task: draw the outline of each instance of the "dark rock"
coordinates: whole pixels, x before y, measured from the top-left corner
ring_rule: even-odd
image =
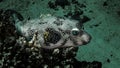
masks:
[[[33,4],[35,4],[34,0],[32,3]]]
[[[91,10],[88,12],[93,13],[93,11]]]
[[[19,13],[16,11],[11,9],[3,10],[1,8],[0,13],[0,21],[4,21],[7,22],[5,21],[9,22],[11,19],[13,21],[14,16],[12,15],[15,14],[17,18],[21,21],[24,20],[23,16]],[[12,19],[9,18],[12,17]]]
[[[93,26],[97,27],[100,25],[96,24]]]
[[[28,20],[30,20],[30,17],[28,17]]]
[[[16,14],[17,18],[21,21],[25,20],[24,19],[22,15],[16,11],[14,10],[8,9],[7,12],[11,12],[11,14],[14,13],[12,14]]]
[[[71,18],[77,20],[81,20],[80,17],[80,15],[84,14],[83,13],[83,11],[81,10],[77,11],[79,10],[75,10],[74,14],[71,16]]]
[[[68,17],[69,17],[76,20],[81,20],[80,15],[84,14],[83,13],[83,11],[81,10],[76,10],[72,13],[73,12],[69,12],[65,15],[63,16]]]
[[[92,3],[95,4],[97,4],[97,2]]]
[[[5,10],[1,9],[0,12],[0,25],[1,23],[0,30],[0,37],[1,35],[0,40],[2,40],[2,42],[7,43],[5,45],[9,43],[7,42],[10,42],[9,46],[10,45],[14,44],[9,41],[13,41],[12,40],[5,42],[4,41],[10,37],[15,37],[15,40],[18,36],[17,32],[16,34],[15,21],[15,16],[14,16],[15,14],[17,18],[21,21],[24,19],[21,14],[14,10],[10,9]]]
[[[71,3],[67,0],[55,0],[55,5],[58,6],[62,7],[64,10],[65,6],[71,5],[69,4]]]
[[[74,15],[72,13],[72,12],[69,12],[65,15],[63,16],[67,17]]]
[[[87,6],[85,5],[80,3],[76,0],[72,0],[72,3],[80,7],[81,8],[85,8]]]
[[[63,8],[64,10],[65,6],[71,5],[69,4],[71,3],[67,0],[55,0],[54,2],[50,1],[48,2],[48,6],[51,8],[56,10],[57,6],[59,6]]]
[[[65,15],[63,16],[76,20],[80,21],[79,22],[77,25],[78,28],[82,27],[80,28],[82,28],[84,23],[90,20],[91,19],[86,16],[82,16],[81,18],[81,16],[83,13],[83,11],[79,9],[77,9],[72,13],[71,11],[69,12]]]
[[[116,5],[118,4],[114,4],[114,7],[118,6]]]
[[[110,59],[107,59],[107,62],[110,63]]]
[[[103,22],[99,22],[99,23],[92,25],[91,24],[90,28],[101,26],[99,25]]]
[[[120,16],[120,11],[117,11],[118,16]]]
[[[110,14],[110,12],[108,11],[105,13]]]
[[[86,17],[88,16],[83,16],[80,21],[82,22],[80,23],[84,23],[91,20],[89,19],[91,18]]]
[[[72,3],[74,4],[78,4],[80,3],[76,0],[72,0]]]
[[[106,0],[103,4],[103,6],[108,6],[108,4]]]
[[[75,67],[73,68],[102,68],[102,63],[97,61],[89,62],[84,61],[80,62],[81,61],[73,60],[75,61],[73,65]],[[78,67],[78,66],[79,66],[80,67]]]
[[[0,0],[1,3],[3,0]]]
[[[79,7],[82,8],[86,8],[86,5],[84,4],[79,4]]]
[[[55,9],[56,7],[55,3],[51,1],[50,2],[49,0],[48,5],[50,8]]]
[[[101,22],[97,24],[95,24],[92,26],[98,27],[101,23]]]
[[[110,56],[112,57],[114,55],[111,54]]]

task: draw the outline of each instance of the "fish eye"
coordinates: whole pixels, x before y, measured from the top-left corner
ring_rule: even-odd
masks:
[[[79,33],[79,29],[75,28],[73,28],[71,32],[71,34],[77,36]]]
[[[72,33],[72,35],[76,35],[75,36],[79,34],[79,31],[77,31],[73,30]]]

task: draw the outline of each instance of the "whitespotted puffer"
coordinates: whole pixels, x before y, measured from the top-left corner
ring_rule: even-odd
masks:
[[[91,38],[91,37],[88,33],[83,30],[79,28],[79,24],[80,24],[78,21],[65,18],[57,17],[49,15],[45,15],[47,16],[41,16],[41,17],[37,19],[29,20],[19,22],[18,21],[15,25],[18,32],[20,32],[21,35],[26,38],[31,45],[34,46],[43,48],[48,49],[62,48],[69,47],[75,47],[88,44],[90,42]]]

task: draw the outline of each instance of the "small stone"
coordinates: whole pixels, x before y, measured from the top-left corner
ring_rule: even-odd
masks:
[[[53,68],[60,68],[60,66],[56,66]]]
[[[107,59],[107,62],[110,63],[110,59]]]
[[[44,68],[48,68],[48,65],[44,65]]]
[[[58,54],[60,51],[58,48],[56,49],[54,49],[53,54]]]
[[[103,6],[108,6],[108,2],[107,4],[106,0],[103,4]]]

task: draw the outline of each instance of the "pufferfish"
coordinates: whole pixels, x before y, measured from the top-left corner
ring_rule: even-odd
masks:
[[[80,28],[79,23],[80,25],[79,21],[65,18],[52,16],[51,15],[47,16],[48,15],[41,17],[37,19],[22,21],[16,23],[15,25],[18,32],[30,42],[28,43],[30,43],[35,46],[47,49],[63,48],[68,47],[76,47],[82,45],[84,45],[90,42],[91,38],[90,34],[88,34],[88,33],[81,29]]]

